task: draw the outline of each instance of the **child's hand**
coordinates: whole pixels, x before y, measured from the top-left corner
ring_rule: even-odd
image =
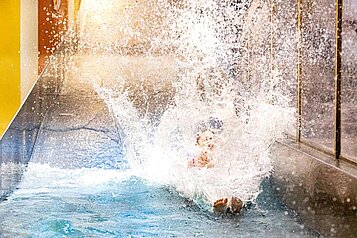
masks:
[[[190,159],[188,162],[188,166],[190,167],[194,167],[195,165],[195,159]]]

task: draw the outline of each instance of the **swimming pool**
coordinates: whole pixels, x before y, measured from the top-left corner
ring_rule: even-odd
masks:
[[[241,215],[232,217],[218,216],[204,210],[177,194],[172,188],[156,185],[137,177],[131,175],[124,170],[120,170],[93,168],[72,169],[54,168],[44,164],[30,163],[17,190],[13,194],[0,204],[0,237],[253,237],[319,237],[319,235],[299,222],[299,218],[280,204],[274,194],[268,179],[262,185],[263,191],[259,196],[256,204],[245,210]]]
[[[113,122],[105,105],[85,83],[72,79],[66,81],[54,107],[46,114],[34,146],[30,161],[23,175],[19,175],[20,182],[12,194],[4,201],[0,203],[0,237],[253,237],[314,237],[318,237],[318,234],[299,222],[299,218],[279,203],[269,180],[265,180],[262,185],[263,191],[259,196],[256,204],[245,210],[241,215],[231,217],[215,215],[193,203],[178,194],[173,187],[156,184],[136,176],[129,167],[115,138]],[[2,170],[6,171],[6,165],[2,164]]]

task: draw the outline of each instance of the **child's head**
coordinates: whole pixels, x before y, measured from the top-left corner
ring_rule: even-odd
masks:
[[[196,144],[201,147],[208,147],[209,150],[213,150],[215,146],[214,143],[214,135],[216,134],[220,134],[223,130],[223,121],[215,117],[210,117],[208,121],[206,122],[202,121],[197,124],[196,129],[197,135]]]
[[[204,131],[198,135],[197,140],[196,142],[198,146],[202,147],[205,146],[210,146],[208,145],[212,144],[213,140],[213,132],[210,130],[206,130]]]
[[[223,130],[223,121],[220,119],[216,117],[210,117],[208,121],[208,124],[211,131],[215,134],[220,134]]]

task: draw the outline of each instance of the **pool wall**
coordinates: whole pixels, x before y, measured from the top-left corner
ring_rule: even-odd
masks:
[[[327,237],[354,237],[357,233],[357,194],[357,169],[352,165],[342,161],[337,164],[333,158],[300,144],[296,144],[293,140],[285,139],[275,143],[271,150],[271,155],[273,159],[274,172],[272,178],[275,190],[284,204],[298,213],[303,220],[304,224],[308,224],[319,231]]]

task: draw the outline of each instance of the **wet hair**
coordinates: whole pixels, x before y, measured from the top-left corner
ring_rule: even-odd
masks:
[[[197,136],[197,143],[201,133],[207,130],[211,130],[213,134],[220,134],[223,130],[223,121],[217,117],[210,117],[207,122],[206,122],[202,120],[197,123],[195,127],[195,133]]]
[[[216,117],[210,117],[208,122],[209,126],[210,129],[214,130],[214,133],[218,133],[218,134],[222,132],[223,130],[223,121],[220,119]]]

